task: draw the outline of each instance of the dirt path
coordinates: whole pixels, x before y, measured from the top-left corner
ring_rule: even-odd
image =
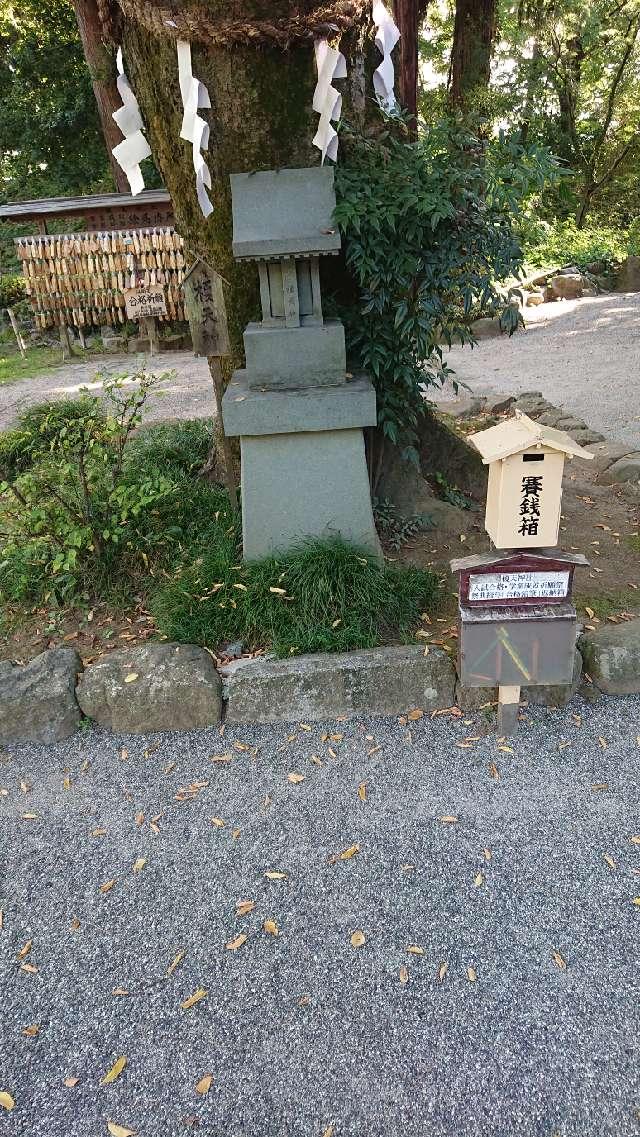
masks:
[[[554,403],[583,418],[591,427],[640,449],[640,294],[607,294],[595,298],[554,303],[527,310],[527,329],[514,337],[484,340],[475,348],[454,348],[446,358],[458,377],[477,394],[492,392],[518,393],[536,388]],[[100,371],[131,373],[143,358],[124,355],[103,357],[89,363],[66,364],[42,375],[0,387],[0,430],[10,425],[24,407],[46,399],[76,395],[83,384],[99,391],[101,384],[95,374]],[[212,413],[211,383],[206,362],[187,352],[176,352],[145,359],[150,370],[176,373],[161,386],[159,398],[152,400],[145,416],[147,422],[205,416]],[[449,402],[456,397],[450,387],[437,397],[437,402]]]
[[[25,407],[50,399],[76,396],[82,386],[99,392],[103,384],[99,373],[131,375],[143,360],[149,370],[159,374],[167,372],[167,377],[149,403],[145,415],[146,422],[203,417],[213,414],[213,405],[211,381],[206,360],[194,357],[190,352],[169,352],[151,357],[126,355],[98,357],[90,362],[80,362],[62,365],[49,372],[0,387],[0,430],[9,427]]]
[[[527,329],[509,339],[505,337],[481,341],[474,349],[456,347],[448,353],[447,360],[459,379],[468,384],[474,394],[493,392],[519,394],[526,390],[538,390],[554,404],[583,418],[589,426],[609,437],[628,443],[640,450],[640,293],[602,295],[594,298],[545,304],[526,311]],[[437,398],[438,403],[455,398],[450,388]]]

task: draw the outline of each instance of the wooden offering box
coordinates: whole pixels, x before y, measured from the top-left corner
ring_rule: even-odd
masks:
[[[470,435],[469,440],[479,450],[484,464],[489,465],[485,527],[496,548],[544,548],[557,544],[560,520],[563,469],[566,457],[577,456],[591,460],[595,455],[578,444],[564,431],[542,425],[516,410],[515,417],[483,431]]]
[[[584,556],[552,549],[533,552],[516,550],[472,556],[450,562],[452,571],[459,574],[459,610],[460,616],[459,673],[464,686],[508,686],[561,684],[570,682],[573,672],[577,624],[575,610],[571,601],[573,575],[576,567],[589,564]]]

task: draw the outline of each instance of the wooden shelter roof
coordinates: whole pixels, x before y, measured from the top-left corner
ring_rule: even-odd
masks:
[[[81,215],[98,210],[107,209],[123,209],[144,211],[149,206],[162,205],[171,207],[171,197],[166,189],[151,189],[134,196],[130,194],[106,193],[64,198],[50,198],[8,203],[0,206],[0,219],[31,220],[46,217],[59,217]]]

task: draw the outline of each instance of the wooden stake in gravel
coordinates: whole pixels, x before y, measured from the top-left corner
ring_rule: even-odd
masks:
[[[233,457],[229,440],[224,429],[222,410],[223,379],[220,356],[209,356],[207,359],[213,383],[216,412],[215,435],[221,450],[222,464],[226,490],[233,510],[237,513],[238,507],[237,491],[235,483]]]

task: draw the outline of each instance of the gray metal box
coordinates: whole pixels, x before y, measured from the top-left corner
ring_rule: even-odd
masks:
[[[575,609],[568,603],[523,607],[481,607],[460,609],[460,649],[459,654],[460,680],[463,686],[480,687],[497,685],[510,686],[558,685],[572,682],[577,626]]]
[[[233,254],[237,259],[279,258],[283,256],[336,254],[340,248],[340,236],[333,221],[335,202],[333,169],[326,166],[298,169],[286,169],[231,175],[233,223]]]
[[[250,388],[283,389],[305,388],[315,386],[338,386],[346,382],[346,355],[344,329],[338,320],[327,320],[324,324],[289,328],[284,326],[270,327],[255,323],[248,324],[244,334],[247,378]]]

